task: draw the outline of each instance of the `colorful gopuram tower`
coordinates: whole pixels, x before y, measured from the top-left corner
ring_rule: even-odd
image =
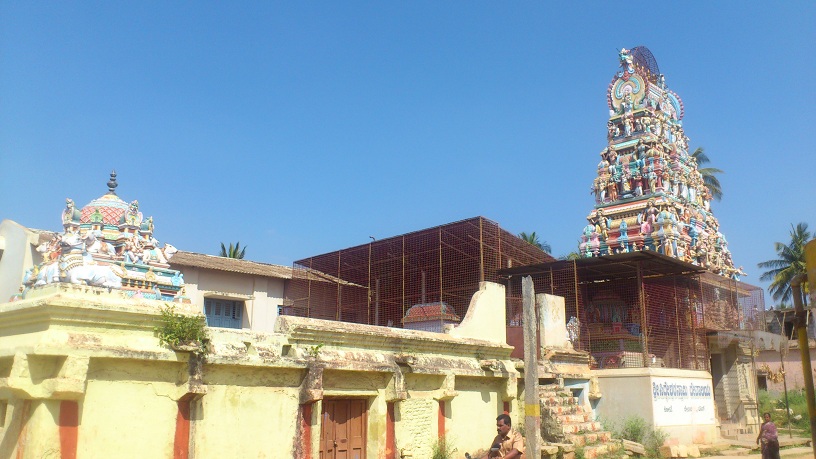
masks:
[[[744,273],[734,265],[724,237],[710,208],[711,194],[705,184],[695,159],[689,152],[689,140],[682,127],[684,108],[680,97],[668,88],[653,55],[647,48],[640,46],[630,50],[622,49],[619,54],[620,66],[608,88],[607,95],[610,117],[607,124],[608,144],[601,152],[592,189],[597,204],[587,217],[588,223],[582,232],[579,250],[583,257],[594,257],[643,250],[652,250],[705,268],[720,275],[735,278]]]

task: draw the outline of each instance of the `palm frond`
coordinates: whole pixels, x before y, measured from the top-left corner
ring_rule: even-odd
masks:
[[[774,248],[778,258],[758,263],[757,267],[768,270],[760,275],[760,281],[770,281],[769,290],[773,299],[785,303],[790,301],[793,293],[790,283],[796,275],[806,272],[806,265],[804,259],[804,246],[811,238],[811,233],[808,229],[807,223],[801,222],[795,226],[791,224],[790,243],[774,242]]]
[[[715,174],[721,174],[725,172],[719,168],[711,167],[699,167],[703,165],[710,163],[710,159],[705,152],[703,147],[699,147],[690,155],[696,159],[698,168],[697,169],[703,179],[703,183],[709,190],[713,199],[720,201],[722,200],[723,194],[722,186]]]
[[[240,246],[240,241],[234,244],[230,243],[228,249],[222,241],[221,245],[220,243],[221,249],[219,256],[228,258],[243,259],[245,255],[246,250],[246,246],[242,248]]]
[[[519,238],[531,244],[548,253],[551,253],[551,247],[549,243],[545,241],[541,242],[538,236],[535,231],[530,233],[522,232],[518,234]]]

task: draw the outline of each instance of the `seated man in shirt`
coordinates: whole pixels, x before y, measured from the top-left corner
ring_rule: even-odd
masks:
[[[494,438],[487,458],[518,459],[524,458],[524,440],[521,434],[511,428],[511,418],[506,414],[502,414],[497,417],[497,422],[496,426],[498,435]]]

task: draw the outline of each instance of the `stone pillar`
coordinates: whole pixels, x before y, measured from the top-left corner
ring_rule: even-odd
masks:
[[[532,279],[529,275],[522,279],[524,338],[525,410],[525,424],[527,456],[535,458],[539,457],[541,428],[538,375],[538,350],[536,330],[537,326],[535,293]]]

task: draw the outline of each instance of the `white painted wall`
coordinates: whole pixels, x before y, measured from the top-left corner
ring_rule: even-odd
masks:
[[[208,297],[244,301],[245,305],[242,328],[257,331],[273,332],[278,313],[278,306],[283,304],[285,280],[281,279],[193,267],[179,266],[177,268],[183,273],[185,284],[185,294],[202,312],[204,308],[204,299]]]
[[[710,397],[704,400],[698,397],[686,399],[680,397],[671,403],[672,408],[679,411],[676,415],[660,411],[669,405],[663,400],[655,400],[653,396],[653,383],[660,383],[668,380],[698,384],[704,381],[711,385],[711,375],[706,371],[663,368],[626,368],[626,369],[593,370],[593,376],[597,376],[602,396],[596,407],[596,415],[603,421],[620,422],[631,416],[638,416],[669,434],[668,444],[710,444],[718,439],[713,391]],[[705,410],[701,415],[691,416],[683,411],[686,406],[696,409],[704,404]],[[678,419],[691,420],[687,422],[679,422]]]
[[[38,234],[11,220],[6,219],[0,222],[0,249],[3,253],[0,257],[0,302],[8,301],[11,296],[19,291],[25,271],[42,261],[42,257],[35,249],[39,239]]]

